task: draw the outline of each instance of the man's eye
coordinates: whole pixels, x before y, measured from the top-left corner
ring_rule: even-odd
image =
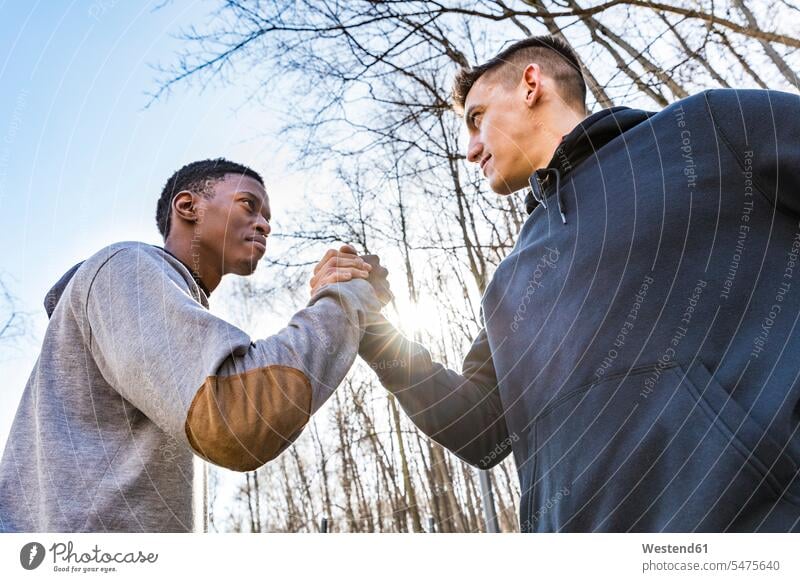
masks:
[[[471,117],[471,122],[474,127],[478,127],[480,115],[480,113],[473,113]]]
[[[247,199],[244,201],[245,203],[251,211],[255,211],[255,204],[252,200],[248,199]]]

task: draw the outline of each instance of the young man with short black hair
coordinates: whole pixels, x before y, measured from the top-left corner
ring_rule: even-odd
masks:
[[[116,243],[99,251],[62,278],[45,301],[51,317],[39,357],[24,392],[0,466],[0,531],[138,532],[170,532],[195,530],[192,492],[194,454],[232,471],[252,471],[279,455],[299,435],[309,419],[337,387],[353,363],[367,313],[382,306],[367,278],[371,269],[350,247],[329,251],[314,271],[309,305],[294,315],[284,330],[258,341],[208,311],[208,298],[225,274],[251,275],[264,254],[271,229],[269,201],[261,177],[250,168],[222,159],[198,161],[181,168],[169,179],[158,203],[156,219],[165,241],[163,248],[137,242]]]
[[[800,97],[775,91],[713,90],[681,100],[657,113],[616,106],[587,116],[580,67],[571,50],[554,37],[535,37],[516,43],[484,65],[460,72],[453,91],[456,108],[466,112],[469,162],[478,163],[492,190],[502,195],[530,187],[525,203],[529,214],[513,250],[498,267],[482,299],[483,326],[458,373],[433,362],[425,347],[409,341],[380,317],[369,326],[359,351],[421,430],[471,464],[486,470],[513,452],[521,484],[520,519],[522,531],[800,531],[800,343],[800,285],[795,281],[800,247]]]

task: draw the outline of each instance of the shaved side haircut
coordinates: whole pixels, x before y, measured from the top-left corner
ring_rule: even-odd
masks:
[[[526,66],[531,63],[538,63],[543,73],[554,80],[560,95],[568,105],[583,114],[586,113],[586,86],[577,55],[567,43],[557,37],[546,35],[526,38],[513,44],[485,63],[474,67],[464,67],[460,69],[455,78],[452,91],[453,107],[457,113],[463,114],[465,101],[470,90],[477,80],[484,75],[492,75],[510,88],[517,85]]]

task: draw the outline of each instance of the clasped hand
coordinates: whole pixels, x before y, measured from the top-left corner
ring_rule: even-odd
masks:
[[[359,256],[355,248],[350,245],[342,245],[339,250],[329,249],[315,267],[309,283],[311,296],[315,295],[317,291],[325,285],[344,282],[359,278],[367,280],[373,287],[378,298],[382,305],[389,303],[393,298],[388,281],[388,270],[380,264],[380,258],[376,255],[369,255]]]

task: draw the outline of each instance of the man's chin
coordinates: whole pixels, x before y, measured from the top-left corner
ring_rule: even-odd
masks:
[[[254,273],[256,270],[259,262],[262,257],[258,255],[254,255],[249,258],[242,260],[237,266],[237,268],[234,273],[241,276],[248,276]]]
[[[493,177],[489,179],[489,186],[492,191],[496,194],[502,196],[506,196],[516,191],[525,187],[514,188],[512,184],[502,179],[495,179]]]

